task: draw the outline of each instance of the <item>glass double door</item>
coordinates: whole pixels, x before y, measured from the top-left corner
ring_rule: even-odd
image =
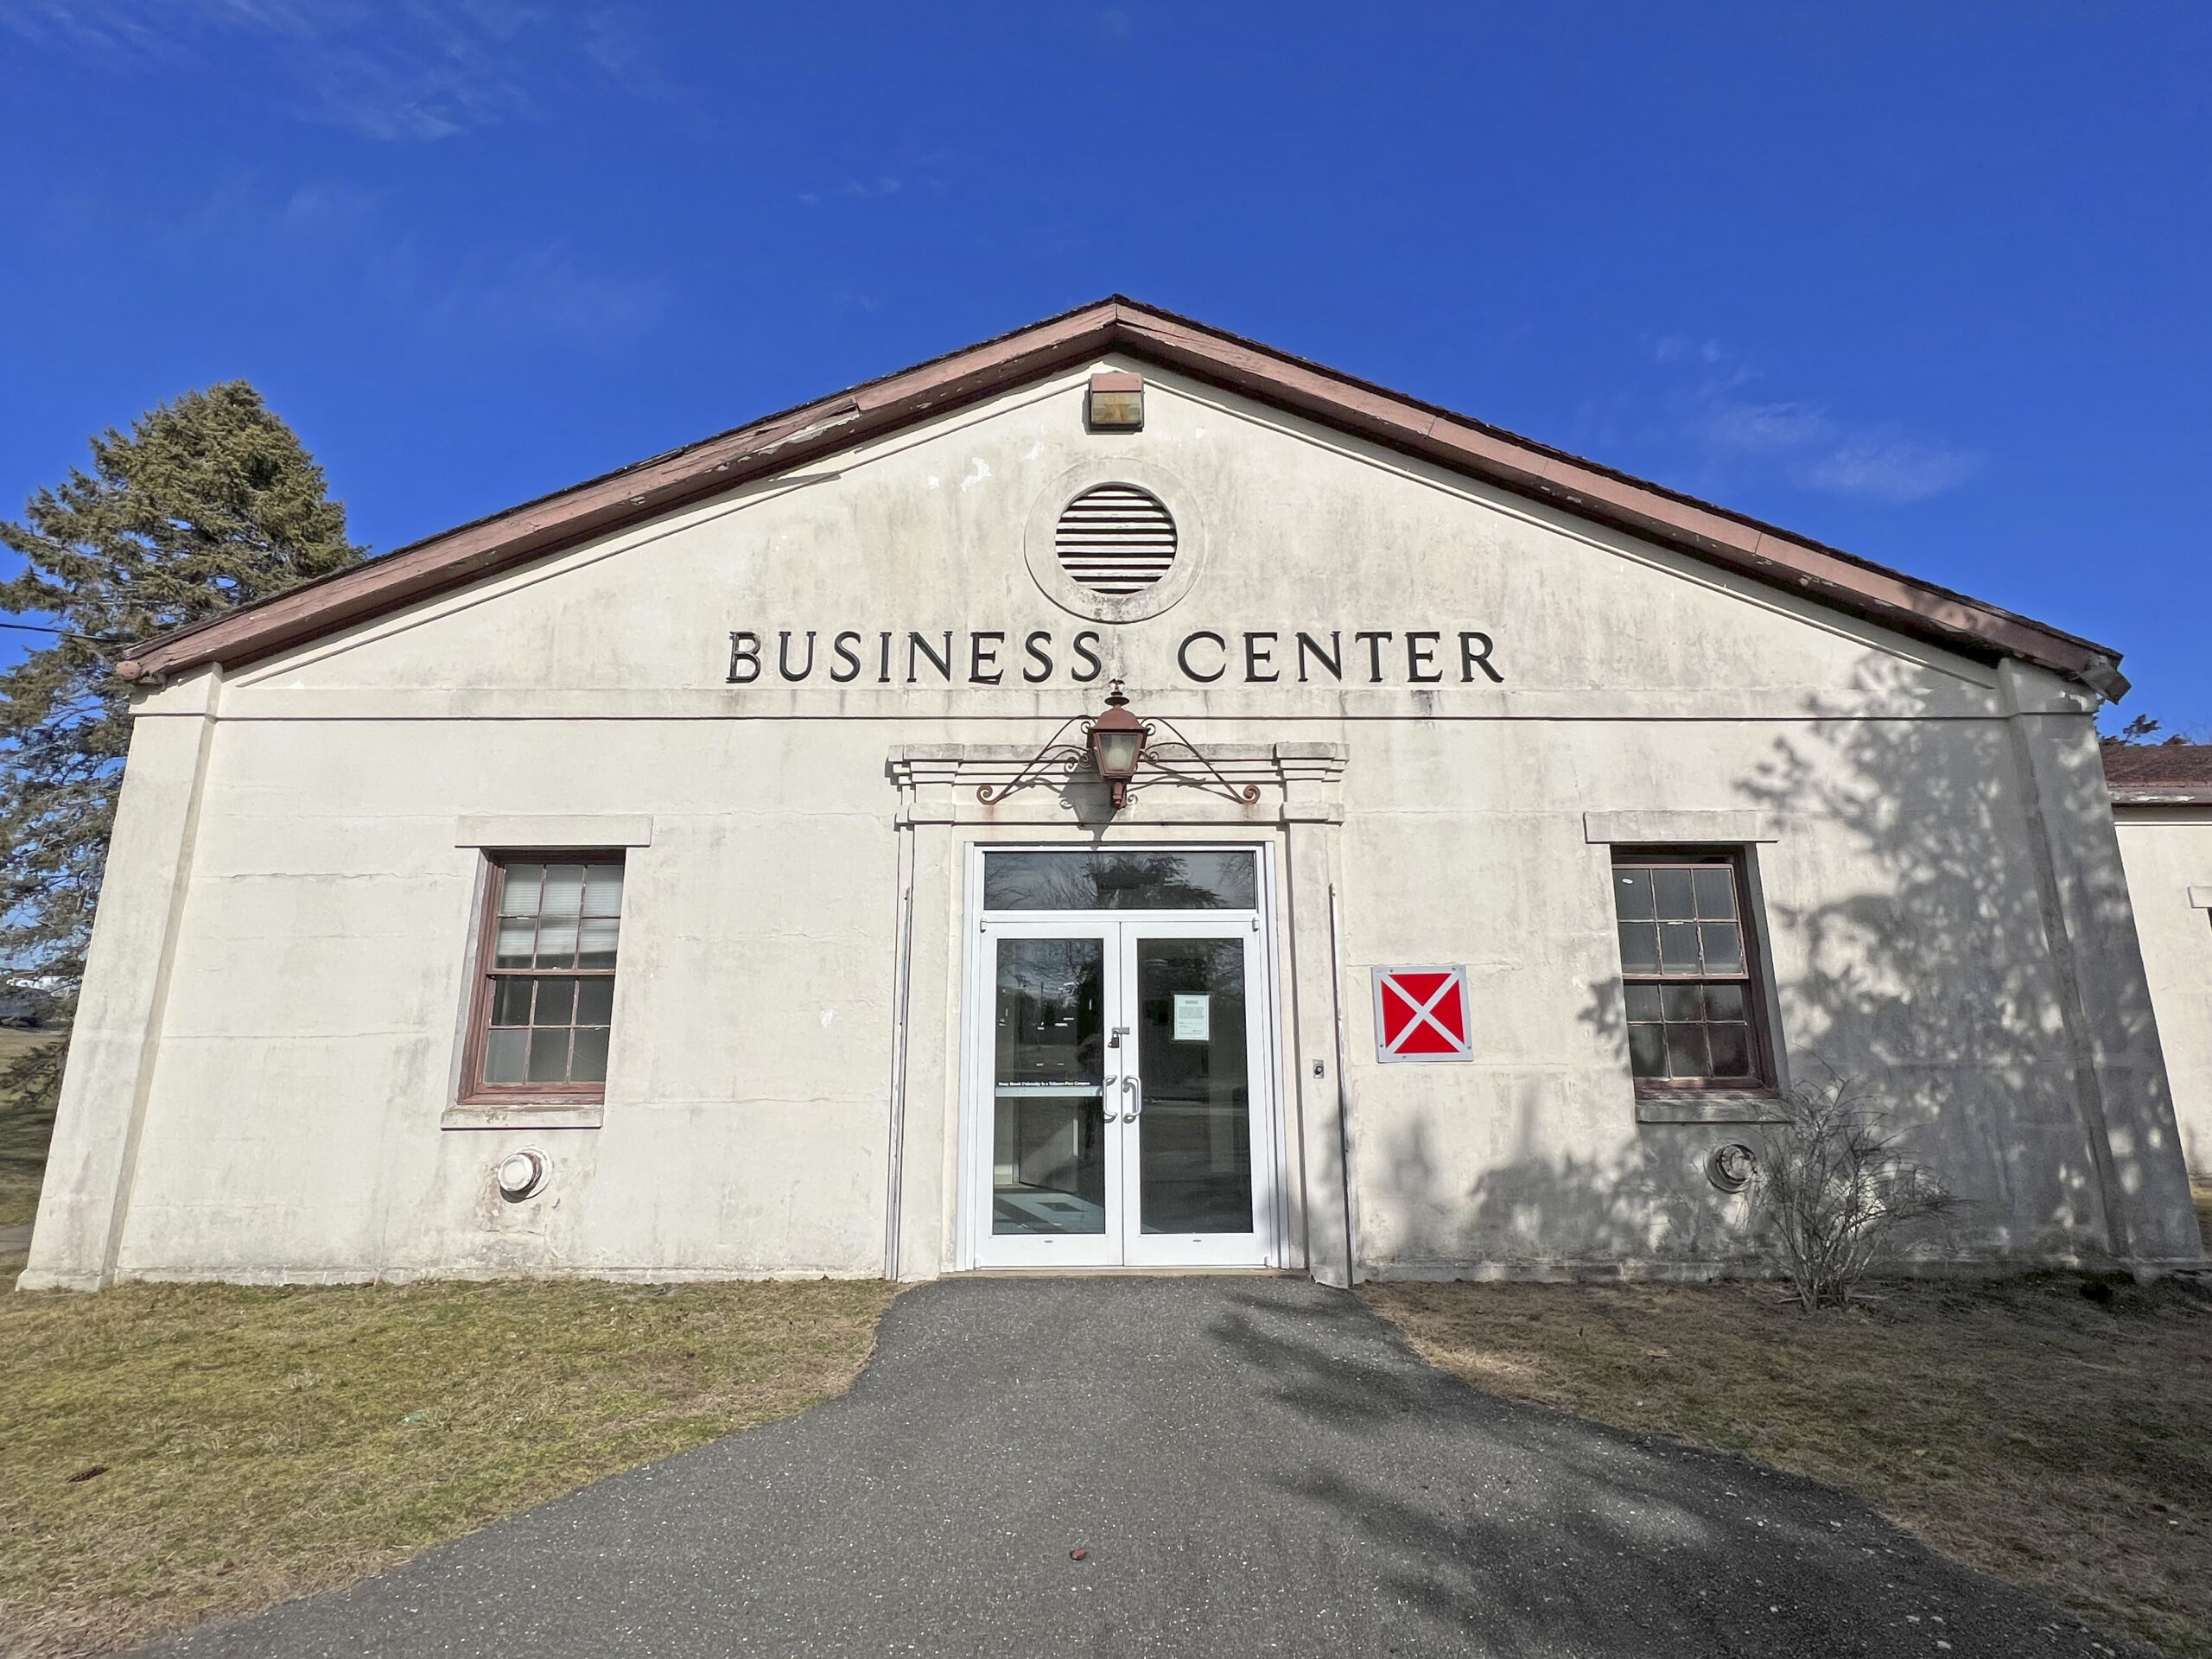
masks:
[[[1266,1094],[1258,929],[1249,921],[1098,920],[985,923],[990,1028],[977,1046],[984,1058],[977,1154],[988,1160],[974,1188],[988,1198],[976,1255],[979,1266],[1263,1266],[1272,1248],[1266,1115],[1255,1109]]]

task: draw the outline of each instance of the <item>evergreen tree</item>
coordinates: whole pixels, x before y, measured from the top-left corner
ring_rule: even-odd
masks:
[[[73,1014],[106,854],[130,727],[128,688],[111,671],[129,648],[164,632],[358,563],[365,551],[348,541],[343,505],[327,498],[323,474],[294,434],[245,381],[232,381],[185,395],[139,417],[127,436],[111,429],[91,440],[93,466],[32,497],[22,522],[0,522],[0,542],[27,562],[22,574],[0,584],[0,610],[54,618],[55,643],[0,675],[0,988],[30,999],[44,1020],[66,1021]],[[59,1082],[59,1043],[28,1054],[5,1082],[49,1098]]]

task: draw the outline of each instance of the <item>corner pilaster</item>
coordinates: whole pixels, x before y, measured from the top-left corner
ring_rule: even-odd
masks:
[[[2181,1143],[2145,974],[2094,725],[2097,699],[2037,669],[2009,659],[1999,665],[1999,677],[2073,1071],[2074,1092],[2113,1255],[2143,1267],[2195,1264],[2202,1260]]]
[[[173,964],[188,893],[203,791],[218,721],[222,674],[213,666],[145,699],[137,710],[35,1229],[21,1288],[98,1289],[117,1278],[156,1071]]]

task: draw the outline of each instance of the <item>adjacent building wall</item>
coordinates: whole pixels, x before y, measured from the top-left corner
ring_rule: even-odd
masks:
[[[2212,807],[2194,806],[2122,806],[2116,809],[2119,843],[2125,861],[2151,998],[2154,1003],[2184,1151],[2191,1173],[2200,1180],[2212,1181]]]

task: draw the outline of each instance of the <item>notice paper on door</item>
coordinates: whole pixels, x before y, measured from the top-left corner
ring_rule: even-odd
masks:
[[[1210,1041],[1210,996],[1206,995],[1190,995],[1178,994],[1173,996],[1173,1039],[1178,1041]]]

